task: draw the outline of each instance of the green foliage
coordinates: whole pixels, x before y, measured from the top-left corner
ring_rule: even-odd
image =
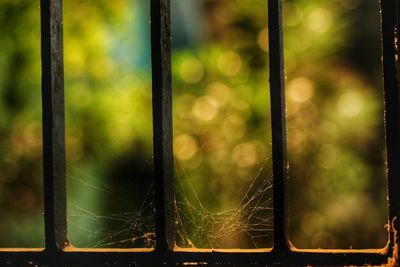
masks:
[[[287,123],[289,159],[290,217],[290,235],[295,245],[301,247],[383,247],[385,243],[386,199],[384,172],[384,142],[379,50],[378,4],[360,0],[287,0],[284,4]],[[94,227],[93,219],[81,218],[76,206],[87,209],[98,215],[135,210],[141,205],[153,178],[150,49],[148,2],[143,0],[83,1],[64,1],[64,30],[66,118],[66,138],[68,165],[69,212],[72,238],[77,246],[86,246],[91,241],[86,230]],[[173,49],[172,71],[173,79],[174,152],[176,167],[185,171],[176,173],[177,182],[186,179],[195,189],[196,195],[185,195],[188,200],[197,198],[208,212],[219,212],[235,208],[260,170],[263,178],[271,176],[271,138],[268,83],[268,38],[266,1],[219,0],[204,2],[201,9],[202,41],[195,44],[181,44]],[[4,234],[0,239],[0,246],[42,246],[43,224],[39,222],[42,215],[42,176],[40,80],[40,13],[38,1],[2,1],[0,5],[0,114],[0,210],[5,213],[0,228]],[[239,238],[219,245],[230,247],[271,246],[271,240],[244,241]],[[36,228],[28,235],[18,230]],[[177,26],[173,31],[173,39],[181,29]],[[195,246],[207,246],[201,240]],[[269,190],[264,198],[272,197]],[[100,226],[112,228],[114,224]]]
[[[43,230],[40,226],[40,222],[42,210],[42,190],[41,182],[42,172],[41,161],[42,157],[41,142],[40,66],[40,20],[38,3],[22,1],[1,1],[0,6],[0,28],[2,39],[0,43],[0,133],[1,137],[0,146],[0,209],[2,213],[0,228],[3,234],[0,240],[0,246],[43,246]]]

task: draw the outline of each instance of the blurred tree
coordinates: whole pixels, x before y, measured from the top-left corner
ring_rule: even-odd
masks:
[[[385,244],[386,198],[384,175],[384,141],[380,63],[378,3],[362,0],[286,0],[284,4],[285,36],[285,58],[287,81],[289,171],[290,177],[291,238],[298,247],[381,247]],[[76,245],[87,246],[105,239],[115,242],[120,236],[107,239],[115,224],[107,224],[100,215],[135,209],[142,203],[152,179],[152,150],[149,4],[146,0],[82,1],[71,0],[64,3],[66,98],[66,123],[69,193],[70,230]],[[212,212],[234,208],[270,154],[270,135],[268,81],[268,36],[266,1],[219,0],[207,1],[183,1],[174,1],[173,15],[174,152],[178,168],[184,169],[203,204]],[[0,122],[0,210],[6,214],[0,225],[1,232],[0,246],[43,246],[42,199],[40,92],[40,23],[38,1],[4,0],[0,4],[0,110],[2,118]],[[221,246],[254,246],[249,240],[231,240]],[[270,161],[262,170],[262,176],[267,177],[271,172]],[[256,241],[256,246],[271,246],[271,240]],[[88,231],[95,226],[106,227],[105,231]],[[83,208],[92,211],[91,215],[83,214]],[[117,246],[133,246],[132,241]],[[132,234],[130,230],[125,232],[125,239]],[[207,246],[201,240],[195,246]]]
[[[0,229],[3,233],[0,238],[0,246],[43,246],[42,211],[42,171],[41,162],[42,158],[41,143],[40,82],[40,27],[39,4],[34,1],[30,2],[22,1],[0,1],[0,29],[2,40],[0,44],[0,134],[1,138],[0,143],[0,209],[2,213],[2,219],[0,223]]]

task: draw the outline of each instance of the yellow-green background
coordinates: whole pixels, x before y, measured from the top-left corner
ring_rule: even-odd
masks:
[[[356,248],[383,247],[386,242],[386,195],[382,89],[378,1],[356,0],[288,0],[284,2],[287,125],[289,160],[289,177],[290,237],[294,245],[303,248]],[[152,246],[154,225],[152,200],[152,135],[149,0],[88,1],[64,0],[64,41],[67,163],[69,228],[71,240],[77,246]],[[237,208],[247,189],[261,168],[261,181],[271,176],[271,139],[268,82],[268,37],[266,0],[226,0],[202,1],[172,0],[172,66],[174,111],[174,144],[177,192],[187,192],[185,197],[177,195],[178,202],[192,203],[202,220],[215,216],[221,212]],[[40,79],[40,1],[0,0],[0,192],[0,247],[20,246],[43,247],[43,223]],[[190,218],[182,221],[188,232],[185,240],[179,239],[183,246],[210,247],[237,247],[272,246],[271,236],[251,240],[240,229],[246,225],[246,218],[236,218],[228,240],[205,240],[208,235],[196,234]],[[272,213],[265,208],[259,215],[267,220]],[[260,199],[267,200],[272,196],[269,188]],[[143,203],[147,205],[143,216],[137,214]],[[264,235],[271,224],[266,221],[262,228]]]

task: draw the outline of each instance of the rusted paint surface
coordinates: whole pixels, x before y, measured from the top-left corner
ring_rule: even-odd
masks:
[[[399,5],[399,1],[395,1],[381,0],[381,7],[382,31],[382,44],[384,87],[384,98],[386,143],[387,155],[388,198],[389,216],[388,220],[389,230],[389,242],[390,250],[396,249],[394,254],[398,254],[399,240],[395,240],[395,233],[399,231],[400,205],[400,96],[399,87],[398,58],[398,50],[396,46],[396,34],[399,24],[398,11]]]

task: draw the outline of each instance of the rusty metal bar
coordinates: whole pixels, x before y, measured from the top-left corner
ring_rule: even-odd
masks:
[[[398,29],[396,29],[396,16],[398,5],[398,0],[381,0],[381,7],[382,31],[382,46],[383,64],[385,112],[386,141],[387,157],[388,198],[389,204],[389,219],[390,231],[389,236],[391,247],[396,241],[399,245],[399,239],[395,240],[396,234],[399,229],[400,201],[400,98],[398,72],[396,61],[397,61],[396,37]]]
[[[271,107],[272,139],[273,175],[273,185],[274,239],[274,251],[284,256],[289,251],[289,247],[287,233],[287,206],[286,208],[287,197],[286,189],[287,171],[286,128],[284,70],[283,34],[282,4],[281,0],[268,0],[268,18],[269,40],[270,91]]]
[[[41,0],[41,42],[42,64],[42,94],[43,154],[44,182],[44,208],[45,230],[45,245],[46,251],[57,251],[61,250],[68,245],[67,230],[66,203],[65,155],[64,110],[64,84],[63,61],[63,41],[62,18],[62,0]]]
[[[175,224],[174,207],[174,190],[173,167],[172,132],[172,90],[171,67],[171,48],[170,39],[171,35],[170,22],[170,0],[151,0],[151,34],[152,56],[152,73],[153,119],[154,164],[155,176],[156,216],[156,250],[162,252],[171,251],[174,246],[174,228]]]

